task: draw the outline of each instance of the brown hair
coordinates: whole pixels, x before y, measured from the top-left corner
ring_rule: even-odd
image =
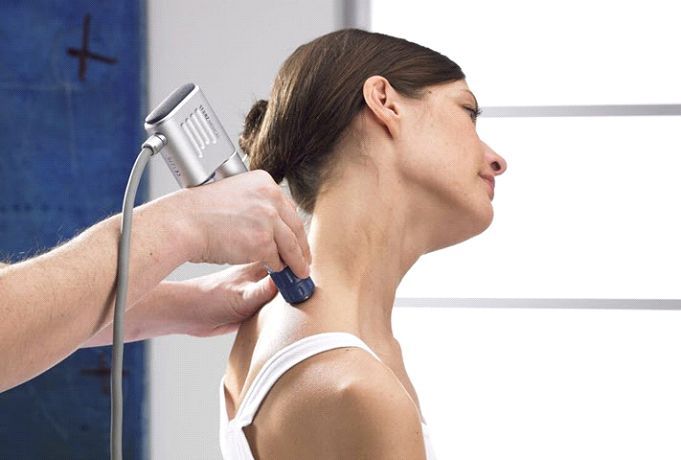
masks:
[[[265,169],[278,184],[286,177],[293,197],[300,207],[309,213],[313,211],[319,189],[334,162],[330,154],[348,126],[364,106],[363,83],[372,75],[382,75],[402,95],[415,98],[422,97],[424,87],[465,78],[461,68],[447,57],[428,48],[397,37],[355,29],[343,29],[322,36],[297,48],[284,62],[275,79],[270,101],[258,100],[247,115],[239,143],[244,153],[248,155],[251,169]]]

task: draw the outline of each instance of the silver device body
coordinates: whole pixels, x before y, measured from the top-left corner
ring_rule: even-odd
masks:
[[[144,143],[129,178],[124,198],[118,258],[113,334],[112,373],[112,403],[111,460],[122,460],[122,445],[123,394],[122,390],[123,362],[123,330],[128,278],[131,227],[135,195],[144,169],[152,155],[161,153],[172,173],[181,187],[195,187],[214,180],[219,180],[249,171],[236,148],[228,137],[217,116],[197,85],[190,83],[178,88],[145,118],[145,130],[151,135]],[[312,278],[298,279],[289,267],[277,272],[267,271],[286,301],[294,305],[305,301],[313,295],[315,288]]]
[[[213,179],[217,180],[248,171],[237,149],[229,138],[214,111],[198,86],[191,83],[179,88],[166,98],[145,120],[145,129],[149,135],[159,136],[166,145],[160,152],[173,175],[181,187],[194,187],[205,183]]]
[[[145,120],[145,129],[151,135],[145,144],[156,152],[160,152],[181,187],[196,187],[211,181],[230,177],[248,171],[238,151],[229,138],[210,105],[198,86],[191,82],[178,88],[165,99]],[[268,271],[278,289],[287,302],[294,305],[305,301],[313,295],[315,288],[314,282],[310,277],[303,279],[298,278],[288,266],[278,272]]]

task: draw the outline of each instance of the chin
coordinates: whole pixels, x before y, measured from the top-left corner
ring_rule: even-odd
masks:
[[[482,227],[478,234],[484,232],[492,224],[494,216],[494,209],[491,202],[492,201],[488,201],[486,205],[482,207],[481,215],[480,219]]]
[[[494,215],[493,207],[488,198],[487,201],[476,207],[464,215],[458,213],[445,223],[435,225],[434,228],[442,228],[455,229],[455,231],[442,235],[439,239],[428,252],[431,252],[458,244],[474,237],[482,233],[491,226]]]

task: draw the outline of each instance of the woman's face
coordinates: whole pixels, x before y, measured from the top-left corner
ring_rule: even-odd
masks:
[[[432,250],[443,248],[465,240],[482,232],[491,224],[493,217],[492,201],[494,193],[494,177],[504,173],[507,167],[506,161],[477,136],[475,121],[478,108],[476,100],[465,80],[427,87],[423,98],[409,102],[405,108],[400,162],[400,168],[410,187],[410,191],[423,207],[433,235]]]

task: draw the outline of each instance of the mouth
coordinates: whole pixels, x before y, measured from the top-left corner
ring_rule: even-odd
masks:
[[[488,184],[489,188],[490,199],[492,200],[494,197],[495,181],[493,177],[487,177],[481,176],[482,179]]]

